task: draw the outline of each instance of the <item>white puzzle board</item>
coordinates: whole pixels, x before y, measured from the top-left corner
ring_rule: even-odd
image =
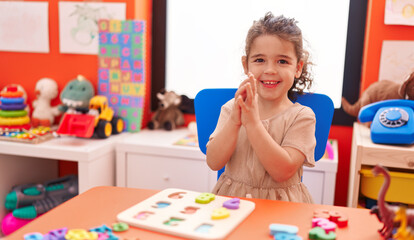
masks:
[[[206,204],[196,203],[196,198],[207,195],[202,195],[203,193],[180,189],[170,188],[162,191],[133,206],[118,214],[117,218],[119,221],[127,223],[133,226],[173,235],[194,239],[223,239],[249,215],[255,209],[255,203],[245,200],[240,200],[238,209],[226,209],[216,210],[223,207],[223,202],[237,202],[238,198],[232,198],[220,196],[215,196],[215,199]],[[212,219],[213,210],[218,218],[228,211],[230,215],[222,219]]]

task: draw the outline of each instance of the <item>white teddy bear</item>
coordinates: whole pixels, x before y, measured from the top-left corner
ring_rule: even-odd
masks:
[[[51,107],[51,100],[57,97],[58,93],[58,87],[57,83],[53,80],[49,78],[42,78],[36,83],[35,90],[37,97],[37,99],[33,101],[32,106],[33,106],[32,121],[32,126],[36,127],[39,126],[53,126],[55,116],[58,116],[60,113],[57,107]]]

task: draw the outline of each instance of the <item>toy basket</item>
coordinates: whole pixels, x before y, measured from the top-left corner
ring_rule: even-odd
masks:
[[[408,204],[414,204],[414,191],[411,190],[414,189],[414,174],[401,172],[389,171],[390,176],[391,180],[390,186],[387,192],[385,197],[385,201],[390,202],[398,202]],[[361,193],[366,197],[377,200],[379,192],[381,188],[384,181],[384,176],[382,175],[374,176],[370,168],[364,168],[360,170],[361,176]]]

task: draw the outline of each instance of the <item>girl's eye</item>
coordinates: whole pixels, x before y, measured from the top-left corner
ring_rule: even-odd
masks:
[[[278,62],[282,64],[287,64],[289,62],[285,60],[279,60]]]
[[[264,59],[260,58],[256,59],[255,58],[254,62],[264,62]]]

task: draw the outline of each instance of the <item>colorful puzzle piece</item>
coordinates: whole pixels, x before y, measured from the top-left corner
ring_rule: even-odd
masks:
[[[113,231],[116,232],[121,232],[125,231],[129,229],[129,225],[125,223],[119,222],[121,223],[114,223],[112,226]]]
[[[47,234],[43,236],[43,240],[65,240],[65,236],[68,230],[68,228],[60,228],[62,229],[57,229],[49,231],[48,234]]]
[[[313,227],[309,232],[309,239],[314,240],[334,240],[336,239],[336,235],[335,232],[330,232],[327,234],[325,230],[319,227]]]
[[[325,218],[313,218],[312,221],[312,227],[320,227],[326,231],[326,233],[333,232],[335,232],[336,227],[337,227],[336,223],[333,222]]]
[[[94,240],[98,238],[98,233],[96,232],[91,232],[87,231],[84,229],[70,229],[65,236],[65,239],[70,240],[82,240],[87,239]]]
[[[299,236],[286,233],[278,233],[274,235],[274,240],[301,240],[303,239]]]
[[[224,207],[228,209],[238,209],[240,204],[240,199],[238,198],[233,198],[229,200],[228,200],[223,203],[223,207]]]
[[[105,224],[99,227],[89,229],[89,231],[94,232],[103,233],[112,232],[112,229],[107,226]]]
[[[230,213],[228,209],[226,208],[220,207],[222,208],[214,209],[211,216],[211,218],[214,220],[216,220],[228,218],[230,215]]]
[[[32,232],[34,233],[29,233],[24,235],[24,240],[43,240],[43,234],[36,232]]]
[[[314,211],[314,218],[324,218],[328,219],[333,222],[336,223],[339,228],[342,228],[347,227],[348,223],[348,217],[342,213],[338,211],[331,211],[323,209],[319,209]]]
[[[272,224],[269,226],[270,232],[270,234],[274,236],[275,234],[280,233],[287,233],[292,235],[296,235],[298,232],[298,227],[293,225],[279,224]]]
[[[197,198],[196,196],[195,202],[198,203],[203,204],[207,204],[214,200],[215,199],[215,195],[211,193],[204,193],[200,194]]]

